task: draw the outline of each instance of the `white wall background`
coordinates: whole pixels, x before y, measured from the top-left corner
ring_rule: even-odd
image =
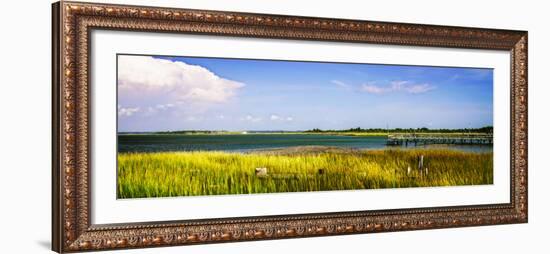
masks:
[[[470,0],[454,1],[371,1],[349,0],[327,1],[267,0],[236,0],[230,1],[198,0],[180,1],[110,0],[117,3],[159,5],[178,5],[190,8],[358,19],[529,30],[529,224],[374,234],[221,244],[119,251],[111,253],[250,253],[260,251],[264,253],[296,252],[335,253],[357,252],[458,253],[531,253],[547,251],[547,246],[550,209],[549,199],[550,189],[548,182],[550,175],[546,156],[550,141],[547,131],[550,127],[549,108],[550,85],[547,80],[550,39],[550,33],[544,25],[550,21],[544,1],[474,1]],[[50,248],[50,95],[50,1],[27,0],[23,1],[10,1],[3,4],[1,19],[0,59],[1,63],[0,82],[0,134],[0,182],[2,205],[0,212],[0,233],[4,242],[0,248],[1,253],[48,253]]]

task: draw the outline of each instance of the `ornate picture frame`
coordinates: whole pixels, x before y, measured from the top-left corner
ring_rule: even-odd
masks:
[[[63,252],[168,246],[208,243],[383,232],[518,223],[526,223],[528,218],[527,189],[527,31],[518,31],[382,22],[211,11],[68,2],[53,3],[52,21],[52,137],[52,247],[54,251]],[[510,51],[510,95],[510,148],[510,203],[443,207],[421,207],[410,209],[401,209],[265,216],[134,223],[108,224],[91,224],[90,145],[91,112],[89,87],[90,77],[90,33],[93,29],[171,33],[185,33],[242,37],[324,41],[431,47]]]

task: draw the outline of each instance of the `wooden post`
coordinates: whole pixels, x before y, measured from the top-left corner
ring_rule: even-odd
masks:
[[[255,173],[257,177],[263,177],[267,176],[267,168],[263,167],[264,168],[257,168],[255,169]]]

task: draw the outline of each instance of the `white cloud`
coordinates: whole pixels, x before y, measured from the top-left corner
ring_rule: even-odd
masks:
[[[407,84],[412,83],[409,81],[392,81],[390,90],[393,91],[399,91],[403,89]]]
[[[419,84],[415,85],[412,85],[405,88],[406,91],[410,93],[416,94],[428,92],[429,91],[435,89],[435,86],[433,86],[429,84]]]
[[[126,108],[119,105],[118,106],[118,116],[127,116],[127,117],[131,116],[135,113],[139,112],[140,111],[140,107]]]
[[[240,119],[243,120],[251,122],[259,122],[263,119],[260,117],[255,117],[251,115],[248,115]]]
[[[363,84],[361,87],[361,91],[367,92],[368,93],[377,94],[381,94],[387,92],[387,88],[377,86],[374,84]]]
[[[146,111],[144,112],[146,116],[151,116],[157,114],[158,112],[162,112],[170,110],[173,108],[175,108],[175,106],[176,105],[168,103],[170,104],[158,104],[155,106],[148,106]]]
[[[286,121],[288,122],[293,121],[293,117],[292,116],[288,116],[286,117],[275,114],[271,114],[273,115],[270,115],[269,119],[272,121],[277,121],[281,122],[282,121]]]
[[[170,103],[168,104],[157,104],[156,107],[157,109],[162,110],[167,110],[174,107],[175,105]]]
[[[153,114],[157,112],[157,111],[154,107],[148,106],[146,112],[149,114]]]
[[[149,113],[162,110],[173,109],[184,112],[191,110],[195,111],[208,108],[215,104],[225,103],[235,96],[238,90],[246,85],[242,83],[220,77],[206,68],[177,61],[173,61],[144,56],[119,56],[118,63],[118,76],[119,98],[127,104],[153,108]]]
[[[393,92],[405,92],[413,94],[418,94],[427,92],[436,89],[436,87],[432,85],[426,83],[422,84],[416,84],[410,81],[393,81],[388,85],[376,85],[376,83],[372,82],[361,85],[361,91],[374,94],[381,94]]]
[[[203,120],[204,118],[201,116],[188,116],[184,119],[186,119],[186,121],[193,122],[199,122]]]
[[[331,84],[332,83],[338,86],[339,87],[346,89],[350,89],[351,87],[351,86],[341,81],[337,80],[331,80]]]

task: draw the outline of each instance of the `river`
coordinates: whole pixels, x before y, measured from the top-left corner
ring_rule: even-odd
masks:
[[[243,152],[258,149],[266,149],[281,148],[301,146],[327,146],[344,148],[363,149],[378,149],[395,148],[395,146],[386,146],[387,137],[383,136],[353,136],[310,134],[227,134],[220,135],[196,134],[191,135],[153,134],[120,134],[118,137],[118,152],[156,152],[179,151],[214,151]],[[459,150],[471,152],[493,152],[493,145],[430,145],[428,146],[402,146],[402,148],[434,148]]]

